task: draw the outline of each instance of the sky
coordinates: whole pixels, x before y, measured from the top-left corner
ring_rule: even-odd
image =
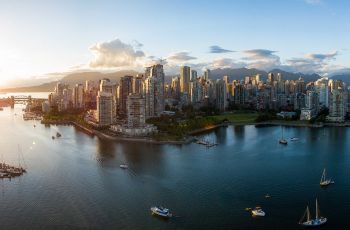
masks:
[[[242,0],[229,1],[219,0],[214,1],[206,0],[201,1],[181,0],[124,0],[105,1],[33,0],[20,1],[12,0],[0,0],[0,87],[23,85],[32,85],[57,79],[69,73],[83,71],[97,71],[108,72],[123,69],[131,69],[142,71],[145,66],[164,60],[166,74],[176,74],[180,65],[188,65],[200,72],[206,68],[258,68],[266,71],[277,68],[292,72],[315,73],[326,75],[341,73],[350,73],[350,53],[349,49],[350,33],[350,1],[340,0]]]

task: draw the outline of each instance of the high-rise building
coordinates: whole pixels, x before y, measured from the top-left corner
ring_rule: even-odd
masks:
[[[181,91],[180,90],[180,82],[179,77],[173,77],[172,79],[171,86],[172,94],[173,98],[179,100],[180,98]]]
[[[206,80],[210,80],[210,71],[211,70],[207,69],[205,70],[203,75],[205,80],[208,81]]]
[[[120,79],[119,90],[118,101],[118,105],[119,103],[118,113],[121,117],[125,117],[127,113],[127,107],[126,102],[128,97],[131,92],[132,94],[133,86],[133,77],[131,76],[125,76]]]
[[[142,96],[141,94],[129,94],[127,100],[127,124],[129,128],[133,128],[144,127],[145,125],[145,119],[146,115],[145,106],[145,100]]]
[[[97,108],[96,115],[97,115],[96,119],[99,125],[102,126],[107,126],[113,124],[114,120],[113,107],[113,97],[111,93],[110,92],[100,91],[99,90],[97,97]]]
[[[316,81],[315,82],[315,86],[316,92],[317,92],[319,96],[319,100],[320,106],[329,108],[329,95],[328,78],[324,77],[322,78],[321,78]]]
[[[218,109],[221,111],[225,111],[227,107],[227,99],[226,84],[224,80],[217,80],[215,86],[215,91],[216,97],[215,95],[216,101],[216,103],[215,104],[217,109]]]
[[[195,81],[197,78],[197,71],[195,70],[191,70],[190,79],[190,81]]]
[[[181,93],[188,92],[189,92],[189,86],[191,71],[190,67],[186,66],[181,66],[180,69],[180,87]]]
[[[116,121],[117,109],[117,85],[109,80],[110,79],[104,79],[100,81],[99,90],[101,92],[110,93],[112,97],[112,119],[114,123]]]
[[[73,107],[77,109],[80,109],[84,107],[84,88],[83,84],[76,84],[76,85],[73,89]]]
[[[164,76],[163,65],[159,64],[146,68],[146,79],[144,83],[144,91],[146,102],[146,117],[153,117],[160,116],[162,112],[163,112],[165,108],[164,95]]]
[[[327,120],[333,122],[344,122],[346,114],[347,98],[347,93],[345,83],[339,80],[329,80],[329,115],[327,116]]]
[[[132,83],[133,88],[132,92],[136,94],[142,94],[143,92],[143,75],[137,75],[137,76],[133,78],[133,85]]]

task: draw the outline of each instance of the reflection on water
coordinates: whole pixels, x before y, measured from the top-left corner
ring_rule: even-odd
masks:
[[[303,213],[306,204],[318,197],[324,215],[329,218],[329,223],[322,229],[340,229],[347,224],[346,216],[350,209],[350,188],[349,128],[322,128],[318,129],[285,127],[284,132],[285,138],[298,137],[299,141],[289,141],[287,146],[280,145],[277,141],[281,134],[281,127],[229,126],[198,136],[220,144],[210,149],[194,143],[181,146],[102,140],[88,135],[70,126],[54,126],[46,127],[37,122],[24,122],[21,118],[21,108],[16,106],[15,110],[6,109],[0,113],[0,153],[5,161],[17,163],[17,144],[21,145],[29,172],[22,177],[11,181],[0,180],[1,196],[0,221],[3,229],[44,228],[151,229],[298,229],[297,221]],[[149,208],[154,205],[163,205],[170,208],[178,217],[165,222],[152,217],[149,212]],[[318,186],[323,167],[337,183],[324,191]],[[243,209],[260,205],[268,214],[266,218],[254,219]],[[51,137],[59,130],[63,137],[52,141]],[[119,164],[128,164],[129,170],[120,169]],[[272,199],[264,199],[266,193],[272,194]]]

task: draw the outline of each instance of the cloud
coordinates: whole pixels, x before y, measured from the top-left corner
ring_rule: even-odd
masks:
[[[142,58],[145,56],[144,52],[140,50],[136,50],[142,46],[142,44],[137,42],[136,47],[132,45],[124,43],[119,39],[114,39],[114,40],[106,42],[97,43],[89,48],[96,58],[90,62],[90,67],[95,68],[112,68],[117,67],[134,66],[138,58]]]
[[[189,55],[189,52],[185,51],[181,51],[183,52],[178,52],[170,54],[167,58],[170,62],[171,61],[179,63],[183,63],[188,61],[197,59],[198,58]]]
[[[339,54],[337,53],[339,52],[335,51],[331,53],[321,54],[314,54],[312,53],[304,55],[306,56],[306,58],[317,61],[323,61],[329,59],[327,60],[335,59],[335,57]]]
[[[222,47],[215,45],[209,47],[210,49],[210,51],[208,52],[213,53],[227,53],[234,52],[234,51],[222,48]]]
[[[250,68],[255,68],[264,70],[268,70],[272,69],[277,68],[281,65],[280,57],[275,54],[277,51],[270,50],[264,49],[254,49],[250,50],[247,50],[243,51],[244,58],[241,58],[247,62],[247,67]]]
[[[288,64],[292,70],[305,73],[312,73],[317,72],[322,74],[327,73],[334,70],[340,68],[337,66],[331,65],[330,61],[335,60],[335,59],[339,52],[335,51],[334,52],[321,54],[322,53],[309,53],[305,55],[301,58],[296,58],[288,59],[286,62],[287,66]]]
[[[214,69],[219,68],[241,68],[246,66],[246,63],[242,62],[235,62],[235,60],[230,58],[218,58],[220,59],[216,59],[210,64],[210,68]]]

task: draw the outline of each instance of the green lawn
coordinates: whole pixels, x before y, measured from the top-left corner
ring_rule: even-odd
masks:
[[[213,117],[219,120],[223,120],[226,119],[231,122],[238,123],[251,123],[255,122],[255,120],[258,116],[260,114],[256,113],[227,113],[225,114],[214,116]]]

